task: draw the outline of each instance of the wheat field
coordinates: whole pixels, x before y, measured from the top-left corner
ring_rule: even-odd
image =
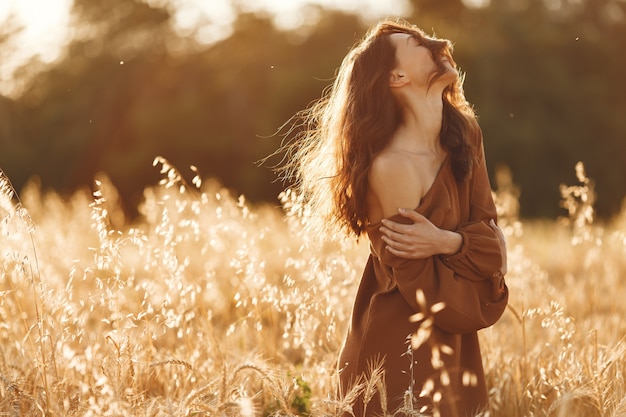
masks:
[[[253,206],[190,169],[191,181],[162,158],[155,159],[163,181],[145,190],[138,222],[126,222],[115,187],[104,175],[95,180],[94,191],[77,192],[71,198],[44,191],[33,180],[18,197],[4,174],[0,182],[0,416],[340,416],[353,398],[337,398],[335,361],[345,333],[355,292],[367,255],[368,245],[338,238],[321,242],[303,232],[308,212],[289,191],[282,195],[283,207]],[[593,219],[593,185],[580,165],[576,167],[579,184],[561,187],[562,203],[569,215],[555,221],[527,222],[518,220],[517,191],[506,172],[499,174],[495,195],[508,244],[510,306],[496,325],[480,333],[490,399],[489,416],[597,416],[626,417],[625,346],[626,323],[626,209],[615,219],[601,223]]]

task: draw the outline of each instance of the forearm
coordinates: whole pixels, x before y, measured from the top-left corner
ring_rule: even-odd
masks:
[[[478,221],[459,226],[456,232],[461,235],[462,243],[457,253],[441,256],[441,258],[448,267],[452,269],[460,276],[473,280],[480,280],[492,277],[499,271],[503,274],[506,272],[506,248],[504,238],[499,229],[493,221],[488,223],[481,221]]]
[[[441,230],[440,239],[438,245],[439,249],[437,254],[442,255],[453,255],[459,252],[463,244],[463,239],[462,235],[456,232],[452,231],[445,230]]]

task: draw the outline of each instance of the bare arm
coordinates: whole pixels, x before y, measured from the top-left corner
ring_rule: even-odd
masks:
[[[412,173],[418,172],[409,166],[401,167],[397,161],[389,167],[377,165],[370,172],[370,194],[377,213],[381,213],[377,220],[368,226],[368,235],[375,264],[380,266],[378,273],[387,276],[392,284],[396,285],[404,300],[418,313],[425,307],[417,302],[415,296],[417,290],[422,290],[429,306],[442,301],[447,307],[435,315],[435,324],[446,331],[454,333],[468,333],[493,324],[500,316],[506,303],[507,291],[500,268],[500,241],[492,228],[491,211],[488,206],[484,216],[480,208],[483,204],[478,204],[476,209],[466,209],[477,217],[487,219],[486,223],[463,213],[463,224],[452,233],[437,226],[452,228],[457,219],[444,220],[451,207],[449,200],[443,198],[440,205],[420,204],[422,184]],[[379,201],[386,202],[383,209]],[[451,255],[442,255],[448,252],[456,252]],[[412,208],[400,210],[401,206]],[[388,242],[395,246],[390,248]]]
[[[377,157],[374,161],[369,173],[369,181],[370,191],[377,201],[378,207],[368,207],[368,212],[370,223],[376,223],[382,219],[391,217],[397,214],[400,207],[416,207],[419,205],[422,185],[411,160],[400,154],[384,155],[384,154]],[[412,192],[407,192],[407,190],[412,190]]]
[[[381,220],[383,225],[380,230],[383,234],[382,239],[387,245],[387,250],[393,254],[400,257],[410,259],[418,259],[435,255],[451,255],[457,253],[461,248],[463,241],[462,236],[458,233],[451,231],[440,229],[435,226],[425,217],[411,209],[402,208],[397,212],[401,215],[411,220],[413,224],[402,224],[385,219]]]
[[[478,154],[478,159],[474,174],[464,185],[464,195],[469,197],[469,208],[461,220],[460,224],[445,236],[446,231],[442,231],[440,243],[436,246],[440,249],[431,253],[441,255],[447,266],[453,269],[460,275],[473,280],[480,280],[491,276],[497,270],[501,276],[506,273],[506,250],[504,237],[497,225],[497,213],[492,197],[486,167],[482,140],[479,136],[475,144]],[[413,223],[384,221],[380,231],[388,252],[404,259],[420,259],[426,253],[421,245],[425,228],[423,223],[418,222],[420,215],[412,210],[405,210],[401,215]]]
[[[401,155],[393,155],[376,159],[370,172],[370,186],[382,209],[382,225],[380,230],[387,249],[393,255],[408,259],[421,259],[440,254],[449,255],[457,253],[462,244],[462,238],[460,234],[451,231],[440,229],[413,209],[419,206],[424,187],[412,164],[411,160]],[[398,214],[410,220],[413,224],[404,224],[393,222],[387,219]]]

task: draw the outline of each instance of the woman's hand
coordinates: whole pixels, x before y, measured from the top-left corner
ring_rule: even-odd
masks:
[[[507,257],[506,240],[504,235],[501,229],[497,225],[493,219],[488,223],[495,231],[498,238],[500,242],[501,251],[502,255],[502,266],[500,271],[503,276],[506,275],[508,266],[507,263]]]
[[[405,209],[400,209],[399,214],[411,220],[413,224],[404,224],[391,221],[387,219],[382,220],[383,225],[380,229],[382,235],[382,239],[387,245],[387,250],[392,254],[399,257],[409,259],[423,259],[432,256],[442,254],[453,254],[459,251],[462,244],[462,239],[461,235],[455,232],[440,229],[433,224],[425,217],[413,210]]]

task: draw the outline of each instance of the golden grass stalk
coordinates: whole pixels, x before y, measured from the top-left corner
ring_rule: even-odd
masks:
[[[139,220],[125,224],[113,184],[99,176],[95,195],[82,191],[68,197],[42,192],[35,182],[25,187],[19,201],[6,181],[0,185],[0,369],[0,414],[11,416],[81,416],[92,415],[151,416],[226,415],[340,417],[363,393],[383,392],[384,379],[377,370],[373,379],[357,381],[348,392],[338,395],[335,361],[349,321],[352,302],[368,252],[368,246],[338,239],[320,243],[303,233],[307,212],[294,196],[283,195],[284,212],[274,207],[250,205],[242,196],[234,196],[215,181],[203,179],[192,169],[193,180],[186,182],[181,173],[168,163],[163,183],[145,189]],[[626,308],[621,298],[626,288],[626,208],[612,223],[584,222],[584,230],[556,221],[538,223],[519,220],[515,211],[499,215],[508,243],[510,307],[497,325],[480,333],[490,400],[489,417],[572,416],[587,412],[604,417],[625,416],[626,362],[624,343]],[[579,183],[579,196],[591,192],[591,181]],[[511,203],[516,191],[509,183],[507,200]],[[571,200],[588,206],[592,199]],[[425,336],[414,343],[428,343]],[[442,345],[438,354],[448,354]]]

